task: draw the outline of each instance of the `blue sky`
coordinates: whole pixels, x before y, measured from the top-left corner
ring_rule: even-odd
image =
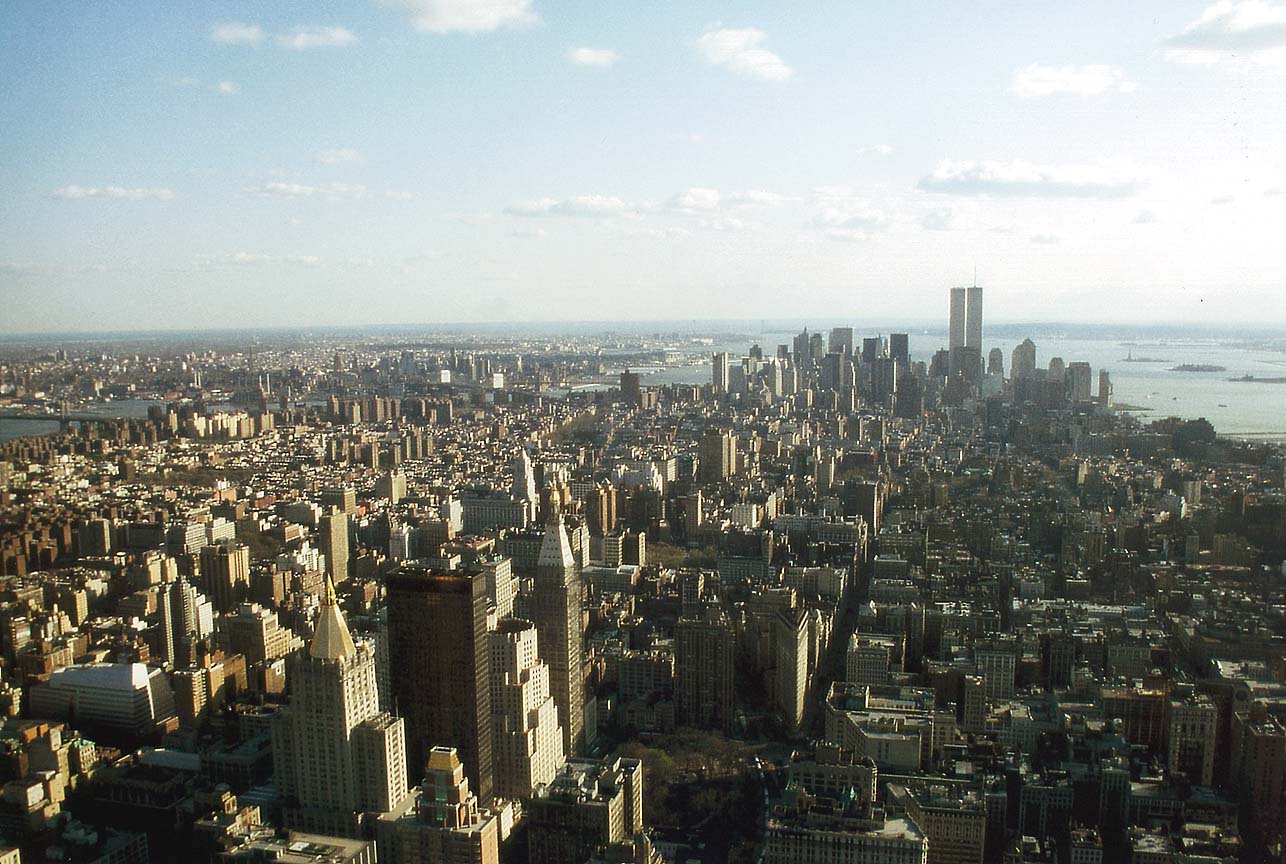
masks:
[[[1286,254],[1286,4],[1268,3],[561,3],[550,0],[389,0],[371,3],[11,3],[0,6],[0,331],[492,320],[835,316],[874,320],[941,317],[948,286],[971,280],[975,265],[993,320],[1286,322]]]

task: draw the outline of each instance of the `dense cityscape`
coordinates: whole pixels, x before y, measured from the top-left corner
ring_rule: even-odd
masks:
[[[197,346],[170,339],[8,342],[0,350],[0,424],[42,419],[59,429],[0,442],[0,640],[2,685],[0,861],[209,861],[594,864],[862,862],[1209,862],[1281,860],[1286,819],[1286,459],[1278,445],[1221,438],[1207,421],[1142,417],[1114,405],[1110,372],[1073,357],[1044,357],[1032,339],[983,356],[983,288],[949,290],[945,346],[928,357],[911,356],[907,335],[840,327],[734,353],[676,354],[671,335],[213,336]],[[652,371],[694,355],[705,383],[649,384]]]

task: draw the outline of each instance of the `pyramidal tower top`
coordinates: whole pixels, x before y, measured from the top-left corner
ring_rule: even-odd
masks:
[[[327,576],[321,611],[309,649],[309,656],[316,659],[333,660],[344,659],[356,654],[356,647],[338,604],[333,581]]]

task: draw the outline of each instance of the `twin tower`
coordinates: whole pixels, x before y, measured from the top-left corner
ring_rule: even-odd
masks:
[[[975,285],[968,287],[951,287],[950,294],[949,347],[953,350],[962,347],[975,348],[981,355],[982,347],[983,294],[983,288]]]

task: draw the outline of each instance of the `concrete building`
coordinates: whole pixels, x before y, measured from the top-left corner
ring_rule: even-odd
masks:
[[[612,760],[570,760],[549,784],[539,788],[527,805],[529,864],[560,864],[585,861],[600,847],[626,842],[643,832],[643,765],[637,760],[619,758]]]
[[[528,599],[529,614],[538,631],[538,642],[541,659],[549,666],[553,696],[559,712],[559,724],[563,730],[564,752],[569,757],[578,754],[585,744],[585,687],[583,663],[583,631],[580,570],[572,551],[569,537],[561,519],[556,518],[548,524],[539,550],[532,593]]]
[[[496,629],[489,633],[493,748],[496,797],[511,799],[529,797],[535,787],[550,782],[566,760],[562,730],[558,722],[558,710],[551,693],[549,667],[538,658],[538,632],[531,622],[510,618],[499,621]]]
[[[318,545],[325,558],[326,572],[336,584],[342,584],[348,580],[349,548],[349,529],[347,511],[332,511],[320,518],[318,524]]]
[[[293,656],[287,666],[291,693],[290,704],[274,718],[273,736],[274,773],[278,790],[285,800],[286,821],[290,827],[342,836],[357,836],[362,814],[391,812],[402,804],[407,794],[405,730],[401,719],[379,710],[374,647],[367,642],[354,643],[336,600],[333,583],[329,582],[308,651]]]
[[[176,716],[174,694],[163,670],[140,664],[92,663],[65,667],[54,671],[48,680],[31,688],[29,696],[29,712],[32,717],[75,721],[78,727],[88,732],[126,738],[151,736],[168,719]]]
[[[499,819],[492,813],[480,807],[477,795],[472,792],[463,765],[452,747],[432,747],[428,753],[423,782],[414,792],[411,805],[401,813],[381,816],[376,827],[381,864],[498,864],[500,844]]]
[[[795,787],[788,787],[780,803],[774,805],[766,821],[763,860],[766,864],[926,864],[928,845],[924,834],[908,816],[889,816],[881,805],[838,798],[833,799],[808,793]]]
[[[1184,700],[1171,700],[1169,712],[1168,757],[1168,766],[1171,773],[1183,773],[1194,784],[1208,786],[1213,784],[1219,720],[1217,707],[1207,696],[1194,696]]]
[[[411,777],[424,768],[432,746],[456,747],[471,785],[484,805],[490,802],[494,793],[492,749],[490,655],[487,630],[488,593],[483,571],[442,573],[407,563],[388,577],[388,621],[390,661],[395,702],[406,723]]]
[[[674,690],[676,719],[679,724],[731,731],[735,717],[734,686],[735,677],[736,637],[735,631],[726,613],[716,606],[710,606],[695,615],[681,616],[675,630],[674,663]]]

